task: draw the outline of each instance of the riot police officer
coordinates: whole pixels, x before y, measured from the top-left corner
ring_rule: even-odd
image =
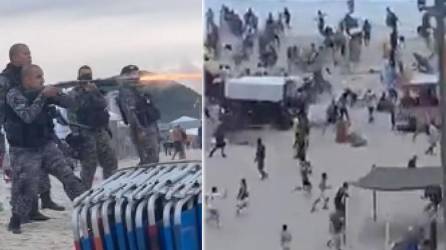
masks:
[[[160,142],[159,141],[159,131],[157,122],[160,118],[160,113],[153,103],[149,95],[145,93],[142,87],[133,85],[126,84],[120,86],[117,101],[124,123],[129,125],[131,137],[140,158],[140,164],[155,163],[159,161]],[[128,65],[122,69],[121,76],[138,77],[139,75],[139,70],[137,66],[133,65]]]
[[[82,166],[80,175],[83,182],[87,188],[91,188],[98,163],[103,168],[103,178],[105,179],[112,175],[118,167],[118,161],[114,150],[111,143],[111,131],[109,127],[110,117],[107,106],[107,101],[95,84],[92,82],[76,86],[70,93],[76,101],[76,109],[72,110],[74,114],[76,122],[89,127],[91,129],[72,128],[73,132],[81,137],[81,142],[78,148],[81,165]],[[85,65],[78,70],[78,80],[92,80],[92,71],[89,66]]]
[[[86,190],[80,180],[74,175],[73,171],[60,150],[55,143],[53,138],[55,134],[53,120],[51,116],[51,105],[57,105],[65,107],[76,104],[67,96],[62,94],[56,87],[43,87],[44,80],[41,68],[36,65],[25,65],[21,71],[21,85],[10,89],[6,95],[5,118],[6,116],[5,128],[7,139],[10,146],[10,152],[13,182],[12,183],[11,196],[12,216],[7,228],[14,233],[21,233],[21,224],[28,216],[32,209],[32,204],[37,196],[41,172],[45,171],[53,175],[62,182],[67,195],[72,200]]]

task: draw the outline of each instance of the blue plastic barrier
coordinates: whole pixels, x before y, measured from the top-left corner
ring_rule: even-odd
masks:
[[[75,250],[201,250],[201,218],[202,214],[201,201],[201,161],[185,161],[178,162],[160,163],[124,169],[119,171],[99,185],[91,189],[75,199],[72,219]]]

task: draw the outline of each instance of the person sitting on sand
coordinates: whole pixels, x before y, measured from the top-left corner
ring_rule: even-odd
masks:
[[[416,168],[417,166],[417,155],[415,155],[409,160],[408,164],[408,168]]]

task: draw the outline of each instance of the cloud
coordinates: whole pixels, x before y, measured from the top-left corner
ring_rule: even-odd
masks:
[[[98,1],[70,1],[64,0],[56,1],[42,0],[36,1],[26,0],[20,1],[0,2],[0,14],[2,41],[0,45],[0,64],[8,62],[8,51],[11,44],[18,42],[27,43],[31,49],[34,63],[41,65],[44,69],[47,82],[51,83],[58,81],[74,79],[79,66],[85,64],[92,65],[96,77],[106,77],[117,74],[124,65],[131,64],[136,64],[142,69],[157,71],[170,68],[182,68],[178,65],[201,65],[202,32],[201,27],[201,1],[193,0],[182,1],[178,0],[152,1],[120,1],[116,0]]]
[[[35,13],[51,12],[62,13],[75,13],[81,16],[92,16],[96,17],[105,15],[109,16],[135,14],[149,14],[158,13],[167,17],[169,13],[182,13],[185,15],[195,15],[197,12],[199,16],[201,12],[201,0],[175,0],[153,1],[129,0],[125,1],[121,0],[79,0],[75,1],[69,0],[40,0],[38,1],[32,0],[13,1],[0,1],[0,15],[4,16],[14,16],[29,15]]]

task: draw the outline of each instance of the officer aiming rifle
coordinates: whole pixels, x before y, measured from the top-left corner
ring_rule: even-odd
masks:
[[[82,79],[70,81],[60,82],[52,85],[52,86],[60,88],[70,88],[78,86],[82,87],[87,85],[89,83],[95,83],[98,87],[105,88],[113,88],[118,86],[122,84],[136,84],[140,81],[139,77],[131,76],[133,77],[123,76],[115,76],[117,77],[113,77],[102,79],[94,79],[90,80],[86,79]]]

